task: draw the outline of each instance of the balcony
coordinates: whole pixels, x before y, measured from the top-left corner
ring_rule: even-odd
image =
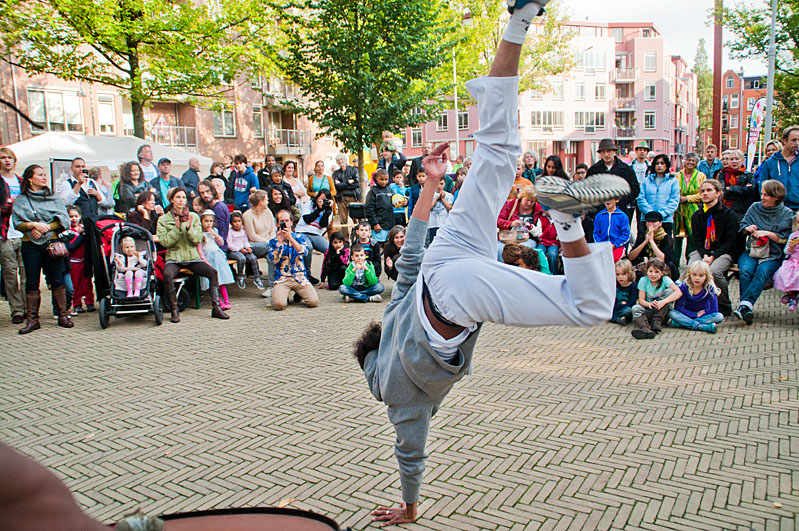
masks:
[[[632,139],[637,137],[637,126],[620,126],[614,128],[615,130],[614,136],[618,139]]]
[[[616,112],[620,112],[633,111],[637,110],[639,105],[639,99],[636,97],[623,97],[621,98],[617,98],[613,100],[613,107]]]
[[[675,124],[674,130],[684,133],[688,132],[687,131],[687,124],[684,122],[679,122]]]
[[[686,152],[686,145],[684,144],[677,143],[675,144],[674,145],[674,153],[672,154],[679,155],[684,155]]]
[[[611,81],[617,83],[632,83],[638,80],[638,68],[615,68],[611,73]]]
[[[178,148],[197,153],[197,136],[195,127],[178,126],[156,126],[146,132],[146,140],[165,146]],[[133,136],[133,129],[124,128],[123,134],[127,136]]]
[[[282,129],[269,129],[266,133],[267,154],[277,155],[306,155],[311,153],[311,148],[312,140],[310,131],[306,130]]]

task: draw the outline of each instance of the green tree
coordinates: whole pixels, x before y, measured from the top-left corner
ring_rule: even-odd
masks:
[[[297,86],[306,100],[292,103],[293,107],[315,121],[323,134],[335,137],[348,151],[358,154],[373,143],[379,143],[382,130],[396,130],[424,121],[439,107],[448,88],[442,63],[446,61],[456,38],[447,21],[449,12],[440,0],[301,0],[293,7],[299,11],[288,10],[281,26],[285,36],[285,48],[275,55],[274,59],[285,77]],[[363,157],[359,156],[359,169],[363,173]]]
[[[519,73],[520,81],[520,91],[531,90],[545,90],[549,88],[547,77],[565,73],[575,65],[576,55],[570,47],[570,43],[574,35],[564,24],[567,17],[560,0],[555,0],[547,4],[545,16],[537,18],[523,47]],[[457,49],[457,64],[459,84],[475,77],[486,75],[491,64],[508,19],[506,0],[468,0],[465,4],[471,14],[472,23],[460,25],[459,30],[462,40]]]
[[[23,68],[31,74],[48,73],[66,80],[80,80],[115,87],[131,101],[135,135],[144,138],[144,108],[152,100],[180,99],[202,104],[218,101],[239,73],[267,68],[262,48],[266,39],[262,30],[275,22],[265,1],[257,0],[216,0],[207,3],[166,0],[4,0],[0,6],[0,19],[4,19],[4,30],[0,37],[1,51],[8,61]]]
[[[692,72],[697,76],[698,101],[698,138],[701,143],[702,133],[711,129],[712,125],[713,89],[713,73],[709,63],[708,55],[704,38],[700,38],[697,48],[695,58],[695,62]]]
[[[776,38],[776,47],[777,51],[774,84],[775,105],[773,119],[776,132],[787,126],[799,123],[799,0],[780,0],[777,7]],[[760,0],[755,6],[740,4],[724,11],[724,24],[735,37],[733,41],[726,43],[733,58],[757,59],[767,65],[771,22],[771,0]]]

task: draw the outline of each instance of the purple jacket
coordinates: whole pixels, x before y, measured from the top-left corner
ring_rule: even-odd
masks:
[[[698,312],[704,310],[706,315],[712,314],[718,312],[718,302],[716,293],[712,290],[701,290],[698,295],[691,295],[689,286],[685,283],[681,283],[679,287],[683,295],[674,303],[674,309],[694,320]]]

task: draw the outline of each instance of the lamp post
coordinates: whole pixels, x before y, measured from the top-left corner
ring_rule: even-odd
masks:
[[[455,126],[455,160],[460,156],[459,118],[458,99],[457,67],[455,46],[452,50],[453,74],[454,100]],[[465,26],[471,26],[473,22],[471,12],[468,7],[463,10],[461,23]]]
[[[768,56],[768,62],[767,95],[764,139],[767,143],[771,138],[772,130],[773,96],[775,63],[776,50],[775,41],[775,33],[777,9],[777,0],[772,0],[772,15],[770,33],[770,42]]]

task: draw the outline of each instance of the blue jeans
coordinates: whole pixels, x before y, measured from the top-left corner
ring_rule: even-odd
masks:
[[[622,307],[613,313],[610,321],[615,324],[619,319],[626,316],[631,319],[633,312],[632,307]]]
[[[349,286],[343,285],[340,286],[338,291],[343,296],[347,296],[359,302],[367,302],[371,296],[381,294],[384,290],[384,286],[379,281],[378,283],[368,287],[363,290],[357,290]]]
[[[761,294],[766,283],[770,281],[775,273],[779,268],[781,264],[781,260],[776,260],[760,261],[752,257],[746,252],[739,257],[740,304],[746,306],[751,310]]]
[[[312,249],[320,252],[324,254],[329,249],[329,241],[323,236],[306,233],[302,233],[309,241],[311,243]],[[312,257],[313,253],[311,249],[304,257],[304,262],[307,274],[310,275],[311,271]]]
[[[719,312],[704,315],[697,318],[691,318],[681,312],[672,309],[669,313],[669,318],[684,327],[696,330],[698,326],[713,323],[718,324],[724,321],[724,316]]]
[[[547,260],[551,274],[556,275],[559,273],[558,258],[559,252],[559,248],[557,245],[553,245],[547,246],[542,244],[538,244],[537,248],[542,250],[546,254]]]

